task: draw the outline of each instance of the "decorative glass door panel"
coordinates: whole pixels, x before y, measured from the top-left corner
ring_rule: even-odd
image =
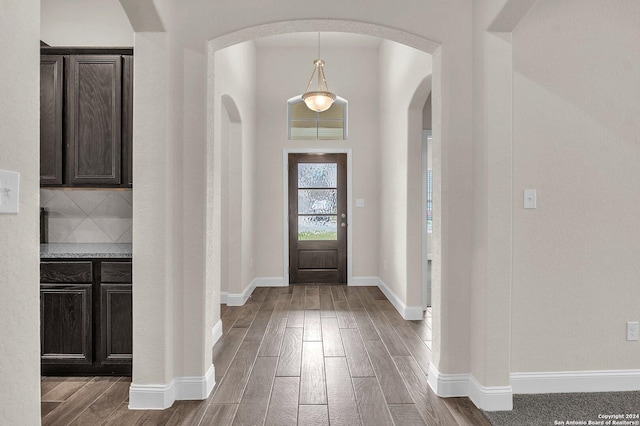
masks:
[[[298,163],[298,240],[337,240],[337,163],[311,164]]]

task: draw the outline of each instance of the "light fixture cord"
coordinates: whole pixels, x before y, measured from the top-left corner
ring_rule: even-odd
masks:
[[[323,66],[319,66],[318,69],[318,90],[321,91],[329,91],[323,69]],[[320,32],[318,32],[318,60],[322,60],[320,54]],[[324,61],[321,63],[324,64]]]
[[[320,89],[318,90],[325,91],[329,91],[325,76],[324,73],[322,65],[320,68],[319,66],[319,73],[318,77]],[[321,82],[322,80],[322,84]]]
[[[318,72],[318,91],[323,91],[325,90],[323,84],[324,77],[323,68],[323,67],[319,65],[317,66]]]
[[[314,75],[317,70],[318,74],[317,78],[318,80],[318,91],[329,91],[323,69],[323,66],[319,65],[315,65],[311,76],[308,84],[304,92],[307,93],[311,84],[313,80]],[[318,64],[322,61],[320,55],[320,32],[318,32],[318,56],[317,58]]]
[[[323,68],[320,66],[318,66],[318,91],[322,91],[323,89],[322,80],[324,79],[321,74],[323,74]],[[318,32],[318,53],[317,58],[320,62],[321,59],[320,52],[320,32]]]

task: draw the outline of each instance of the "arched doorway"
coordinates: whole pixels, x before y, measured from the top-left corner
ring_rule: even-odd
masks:
[[[264,25],[234,32],[209,41],[207,64],[207,103],[214,119],[207,119],[206,156],[206,193],[204,245],[204,281],[184,282],[184,294],[185,300],[182,306],[175,308],[170,305],[166,309],[185,309],[187,296],[192,300],[198,295],[204,296],[204,302],[197,305],[188,304],[189,308],[176,322],[181,330],[192,330],[192,326],[206,330],[216,329],[220,313],[211,307],[219,303],[221,293],[222,261],[222,228],[224,220],[222,210],[222,172],[223,120],[215,118],[221,117],[223,102],[221,94],[217,93],[214,76],[216,72],[216,53],[226,47],[263,36],[303,31],[328,31],[350,32],[371,35],[401,43],[433,55],[434,64],[433,83],[434,98],[439,100],[440,93],[438,89],[440,82],[439,70],[440,52],[438,45],[428,40],[400,31],[381,26],[347,21],[319,20],[304,20]],[[158,396],[157,386],[137,383],[158,382],[144,378],[150,370],[135,366],[144,365],[148,350],[134,351],[134,383],[131,395],[132,406],[135,399],[133,389],[139,396],[148,390]],[[163,359],[165,376],[178,379],[180,368],[172,369],[170,363],[186,362],[177,357],[178,361],[167,355],[177,350],[170,341],[164,348],[167,356]],[[205,354],[204,359],[208,361],[210,352],[209,337],[204,333],[192,333],[185,335],[185,346],[200,336],[199,345]],[[181,399],[181,393],[163,387],[159,407],[165,406],[171,398]],[[138,324],[145,321],[144,311],[150,307],[144,299],[138,308],[134,298],[134,310],[138,309],[140,317]],[[211,375],[205,367],[207,374],[200,377],[192,373],[188,379],[197,378],[198,383],[206,382],[205,391],[209,386],[208,379]],[[436,342],[440,334],[437,328],[434,332],[434,360],[439,359],[439,346]],[[434,134],[438,137],[440,123],[437,118],[434,122]],[[434,273],[434,292],[438,292],[438,275]],[[172,291],[161,288],[167,301]],[[157,42],[150,49],[155,48],[162,40],[159,34],[153,42]],[[137,294],[143,299],[146,288]],[[229,129],[234,125],[229,113]],[[144,200],[142,204],[138,203],[140,210],[144,210]],[[441,312],[434,308],[434,318]],[[204,318],[205,323],[193,323]],[[172,331],[180,338],[179,331]],[[175,380],[176,384],[182,384],[181,380]],[[143,35],[151,39],[151,35]]]
[[[412,100],[408,106],[410,120],[408,129],[418,129],[411,137],[409,156],[417,158],[417,165],[412,165],[409,171],[411,177],[417,173],[417,178],[406,182],[411,185],[416,185],[417,195],[406,208],[420,212],[420,195],[422,108],[430,92],[436,100],[436,108],[440,108],[440,52],[437,44],[410,34],[377,25],[345,21],[323,20],[306,20],[302,21],[281,22],[243,29],[211,40],[208,46],[208,103],[213,109],[220,108],[219,94],[216,90],[216,54],[228,47],[270,35],[317,31],[333,31],[371,35],[403,44],[433,55],[433,72],[415,88]],[[410,246],[418,248],[411,252],[412,266],[418,272],[406,277],[412,281],[404,288],[405,304],[416,305],[418,315],[422,316],[421,291],[421,264],[420,213],[407,226],[407,236],[412,241]],[[220,153],[224,144],[223,129],[224,123],[209,121],[207,148],[209,154],[207,175],[217,177],[216,166],[216,153]],[[223,221],[216,205],[220,202],[220,195],[216,195],[207,206],[209,236],[215,240],[208,243],[207,247],[218,246],[223,247],[227,244],[216,237],[216,231]],[[221,282],[221,269],[218,267],[206,268],[214,274],[206,279],[208,284]],[[435,294],[439,293],[441,284],[440,279],[439,266],[435,266],[437,272],[433,274],[432,287]],[[440,346],[437,341],[441,335],[440,330],[434,330],[434,359],[440,359]],[[436,114],[433,121],[434,137],[440,138],[441,114]],[[434,160],[434,178],[440,180],[440,150],[433,154],[439,158]],[[435,215],[434,233],[440,236],[440,210]],[[441,316],[440,298],[434,297],[434,304],[439,305],[434,310],[434,316]],[[438,252],[435,258],[440,259],[441,255],[436,243],[433,250]],[[207,263],[217,258],[207,255]],[[440,186],[433,189],[440,195]],[[439,326],[440,322],[434,319],[434,323]],[[221,290],[214,288],[214,293]],[[218,253],[216,248],[212,253]]]

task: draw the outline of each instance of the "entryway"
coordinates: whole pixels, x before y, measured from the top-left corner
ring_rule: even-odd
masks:
[[[339,154],[315,153],[291,153],[288,157],[288,177],[289,283],[347,283],[347,228],[348,224],[347,199],[347,155],[343,153]]]

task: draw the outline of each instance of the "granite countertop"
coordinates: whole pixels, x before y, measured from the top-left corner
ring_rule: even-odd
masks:
[[[132,258],[132,244],[110,243],[49,243],[47,244],[40,244],[40,259],[83,258]]]

